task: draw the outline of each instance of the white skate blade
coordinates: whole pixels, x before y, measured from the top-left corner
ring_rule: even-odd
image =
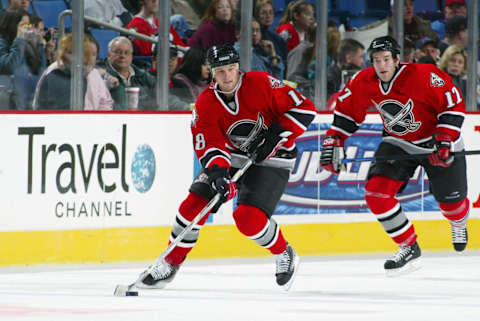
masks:
[[[397,269],[386,269],[385,272],[387,277],[396,277],[404,275],[409,274],[421,268],[421,264],[420,257],[416,259],[412,260],[402,267]]]
[[[285,284],[281,286],[283,290],[288,291],[290,290],[293,284],[295,278],[298,271],[299,263],[300,259],[298,255],[296,255],[294,261],[294,271],[292,276],[289,281]]]

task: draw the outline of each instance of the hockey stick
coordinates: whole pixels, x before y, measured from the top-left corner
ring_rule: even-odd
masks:
[[[155,260],[153,264],[148,267],[144,272],[140,274],[136,281],[128,285],[117,285],[114,292],[114,296],[137,296],[139,292],[131,290],[134,288],[136,283],[141,281],[150,273],[154,266],[161,262],[173,249],[183,238],[187,233],[191,231],[196,224],[209,213],[212,208],[217,204],[221,197],[221,193],[217,193],[195,218],[187,225],[184,229],[169,245],[165,251],[161,253],[159,257]],[[231,180],[232,182],[236,182],[247,170],[253,163],[254,156],[247,160],[243,166],[235,173]]]
[[[404,160],[408,160],[423,159],[428,157],[432,153],[422,153],[418,154],[398,155],[378,156],[374,157],[356,158],[346,158],[342,160],[342,164],[353,162],[380,161],[387,161]],[[460,156],[475,155],[480,154],[480,150],[472,150],[468,151],[461,151],[453,153],[454,156]]]

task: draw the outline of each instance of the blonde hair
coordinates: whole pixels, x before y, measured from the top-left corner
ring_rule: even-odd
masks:
[[[59,64],[62,65],[64,64],[63,57],[66,52],[72,54],[72,46],[73,48],[72,39],[72,34],[68,33],[60,39],[56,55],[56,59]],[[88,37],[84,37],[83,42],[83,54],[84,64],[88,64],[91,61],[92,51]]]
[[[461,54],[464,59],[464,66],[462,72],[462,76],[466,74],[467,62],[467,56],[465,50],[460,47],[457,45],[450,45],[445,51],[442,56],[439,62],[439,68],[447,72],[447,66],[449,61],[453,56],[457,54]]]
[[[305,8],[309,6],[315,11],[315,8],[312,3],[308,2],[304,0],[300,0],[298,1],[294,1],[290,2],[285,10],[284,14],[278,23],[279,26],[289,22],[291,21],[294,22],[294,15],[296,14],[298,15],[302,13],[305,9]]]

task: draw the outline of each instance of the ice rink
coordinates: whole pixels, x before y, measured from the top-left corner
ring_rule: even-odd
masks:
[[[139,297],[114,297],[113,292],[116,285],[132,283],[147,263],[21,267],[0,268],[0,320],[72,321],[77,320],[126,320],[245,321],[249,320],[276,321],[325,320],[359,321],[364,320],[420,320],[425,321],[452,320],[459,321],[480,320],[480,251],[467,251],[463,253],[424,253],[422,257],[422,268],[412,274],[396,278],[387,278],[383,271],[383,262],[388,255],[325,257],[302,257],[298,274],[292,289],[287,293],[276,286],[274,278],[274,258],[261,259],[186,261],[173,283],[163,290],[140,290]]]

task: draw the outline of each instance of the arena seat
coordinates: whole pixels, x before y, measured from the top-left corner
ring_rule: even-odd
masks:
[[[91,28],[90,31],[93,37],[98,41],[100,48],[99,47],[98,57],[99,59],[103,59],[107,57],[108,51],[108,43],[114,38],[120,35],[117,31],[116,31],[109,29]]]
[[[439,1],[437,0],[424,0],[420,1],[415,1],[414,4],[414,9],[415,13],[420,12],[436,11],[441,10],[440,6],[439,5]]]
[[[58,20],[59,14],[63,11],[68,9],[66,3],[62,0],[33,0],[32,5],[34,10],[39,17],[43,19],[46,28],[53,27],[58,28]]]

